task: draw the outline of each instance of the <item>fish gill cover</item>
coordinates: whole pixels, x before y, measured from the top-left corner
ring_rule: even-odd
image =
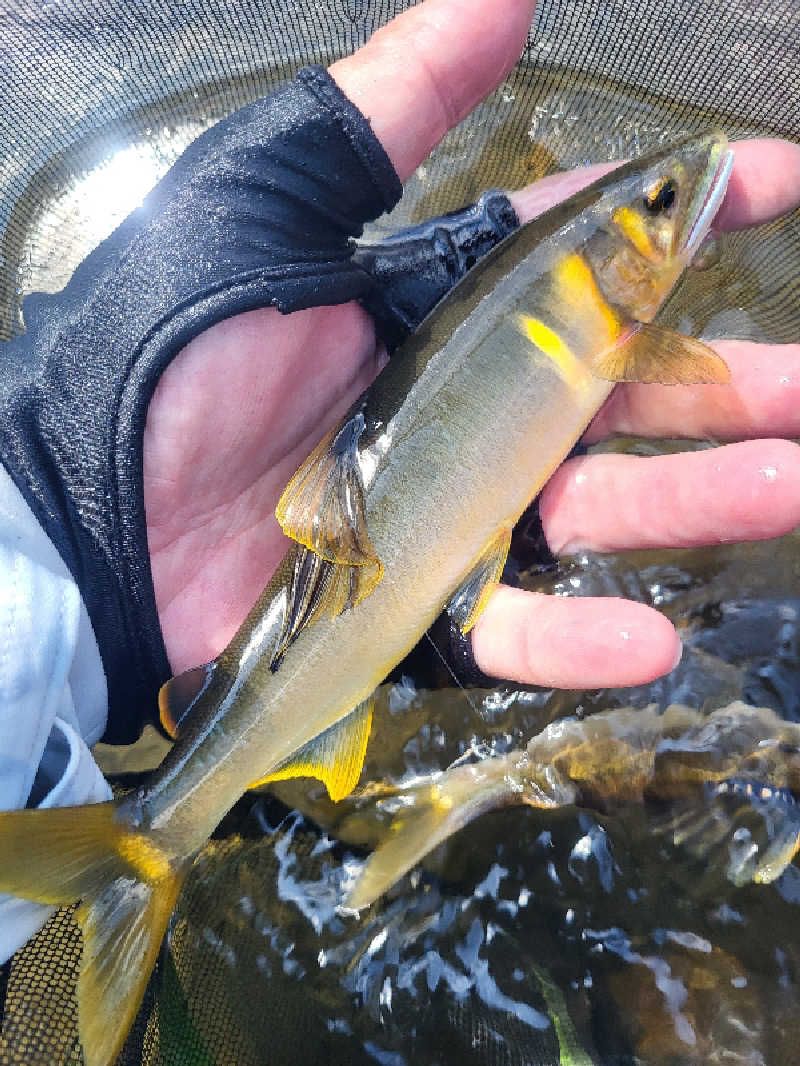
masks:
[[[207,844],[178,905],[169,942],[120,1062],[127,1064],[466,1064],[786,1063],[795,1056],[800,878],[792,865],[771,885],[737,885],[654,828],[654,812],[622,805],[612,811],[509,809],[478,819],[356,921],[336,909],[367,859],[376,829],[350,805],[334,817],[316,788],[284,790],[284,799],[246,797]],[[0,254],[0,338],[19,333],[24,294],[59,290],[76,264],[133,208],[193,136],[281,82],[302,65],[348,54],[405,5],[351,0],[245,3],[6,0],[0,9]],[[554,169],[635,156],[678,136],[719,126],[732,138],[761,134],[800,140],[800,12],[793,0],[765,3],[666,0],[652,5],[541,0],[521,62],[498,89],[446,138],[408,183],[402,202],[374,233],[459,206],[491,186],[518,187]],[[570,593],[628,595],[656,605],[680,626],[687,650],[678,671],[640,691],[569,693],[504,686],[467,694],[449,687],[434,652],[418,652],[383,692],[376,714],[386,740],[364,778],[395,782],[434,773],[473,748],[478,756],[523,747],[553,719],[628,705],[680,703],[708,713],[738,698],[800,721],[796,536],[769,545],[573,559],[546,573],[534,563],[535,525],[523,524],[516,532],[514,555],[526,587]],[[695,334],[784,342],[800,335],[800,223],[796,215],[726,239],[720,260],[677,291],[662,321]],[[80,950],[72,915],[64,910],[1,973],[5,1004],[0,1065],[80,1063],[72,996]],[[785,794],[753,813],[736,778],[728,787],[726,811],[745,847]]]

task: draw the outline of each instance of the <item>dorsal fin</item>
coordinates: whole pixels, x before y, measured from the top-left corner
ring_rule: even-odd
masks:
[[[198,699],[206,689],[213,675],[216,664],[213,662],[192,668],[168,680],[160,689],[158,700],[160,725],[172,739],[177,739],[181,731],[181,725],[187,717]]]
[[[358,442],[365,425],[363,413],[359,411],[327,435],[302,464],[283,492],[276,509],[276,516],[285,534],[329,562],[358,567],[379,568],[378,579],[382,573],[382,566],[368,535],[364,498],[364,486],[358,458]]]

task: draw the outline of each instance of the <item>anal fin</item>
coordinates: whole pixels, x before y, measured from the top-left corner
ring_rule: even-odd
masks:
[[[492,592],[499,582],[510,549],[512,530],[512,526],[502,526],[487,543],[461,584],[451,598],[447,610],[464,635],[474,626],[485,607]]]
[[[315,777],[325,784],[331,799],[336,802],[344,798],[355,788],[362,769],[371,727],[374,699],[370,696],[345,717],[315,737],[264,777],[250,784],[248,788],[257,788],[274,781],[300,777]]]
[[[705,343],[668,328],[649,323],[636,323],[631,330],[620,335],[618,343],[595,357],[591,364],[591,369],[595,376],[609,381],[672,384],[726,384],[730,382],[730,373],[724,360]]]

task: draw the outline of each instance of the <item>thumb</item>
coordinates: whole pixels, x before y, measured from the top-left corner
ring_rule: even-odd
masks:
[[[537,0],[429,0],[408,10],[377,31],[361,50],[331,66],[330,75],[370,122],[402,181],[406,180],[441,138],[505,77],[521,54]]]

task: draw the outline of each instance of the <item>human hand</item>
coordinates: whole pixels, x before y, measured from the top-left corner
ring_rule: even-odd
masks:
[[[270,308],[223,321],[190,343],[163,374],[149,409],[144,448],[144,483],[153,576],[164,639],[174,672],[215,656],[229,639],[287,547],[273,514],[278,495],[301,460],[372,378],[385,357],[367,314],[352,303],[282,315]],[[577,546],[601,550],[777,536],[800,522],[800,450],[786,441],[752,440],[713,451],[645,460],[621,456],[595,456],[565,464],[548,485],[540,503],[545,532],[554,551]],[[402,178],[406,179],[448,128],[466,114],[508,72],[521,50],[534,5],[480,0],[430,0],[392,22],[353,57],[336,64],[330,73],[368,118]],[[475,658],[486,672],[535,683],[578,688],[642,683],[670,670],[680,653],[678,636],[666,618],[646,606],[624,600],[548,598],[501,587],[473,632]],[[723,349],[733,373],[733,385],[695,387],[619,386],[588,432],[591,440],[618,431],[677,436],[712,434],[720,438],[799,435],[800,345],[777,347],[735,344]],[[766,219],[797,204],[800,148],[780,142],[741,145],[719,224],[731,228]],[[523,222],[593,178],[597,171],[555,176],[511,197]]]

